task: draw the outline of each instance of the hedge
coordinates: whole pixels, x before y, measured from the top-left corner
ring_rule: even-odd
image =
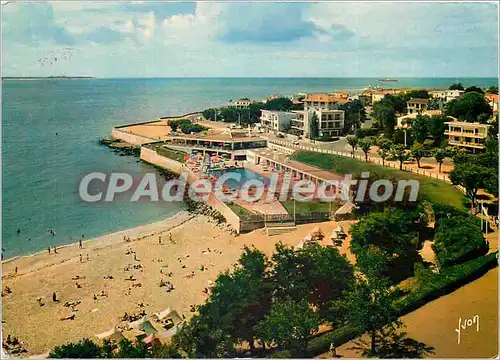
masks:
[[[444,269],[438,274],[431,274],[421,289],[415,291],[403,298],[397,301],[395,305],[398,310],[399,317],[417,309],[427,303],[449,293],[470,282],[480,277],[493,268],[498,266],[498,251],[465,263]],[[363,331],[351,326],[347,325],[314,338],[309,342],[307,352],[311,357],[319,355],[329,351],[329,347],[332,342],[338,346],[357,337],[362,335]],[[282,357],[279,355],[291,355],[286,351],[278,351],[271,357]]]

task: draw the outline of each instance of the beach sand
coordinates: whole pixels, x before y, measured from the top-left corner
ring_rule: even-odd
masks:
[[[295,231],[271,237],[261,230],[235,237],[225,226],[218,226],[205,216],[181,212],[174,217],[161,222],[124,231],[83,243],[83,249],[79,249],[78,243],[59,248],[57,255],[48,255],[47,251],[37,254],[3,261],[3,287],[8,286],[13,291],[3,297],[3,339],[9,334],[17,337],[28,351],[25,356],[45,353],[55,346],[107,331],[117,324],[124,313],[133,314],[144,309],[148,316],[170,307],[189,318],[189,305],[203,303],[207,297],[202,291],[221,272],[231,268],[240,256],[244,245],[254,245],[268,254],[272,253],[277,241],[294,246],[318,224],[327,237],[338,224],[331,222],[298,226]],[[176,288],[168,294],[164,287],[159,287],[160,279],[171,281]],[[67,301],[81,301],[74,312],[68,307],[62,305]],[[348,253],[348,238],[340,249],[352,262],[354,257]],[[77,315],[74,320],[61,321],[60,318],[73,314]],[[128,265],[142,265],[141,269],[123,270]],[[59,303],[52,302],[52,292],[56,292]],[[341,222],[347,232],[352,222]],[[135,251],[136,261],[133,254],[125,255],[129,248]],[[103,290],[108,296],[94,299]],[[43,297],[44,306],[38,306],[38,297]],[[133,241],[125,242],[123,236],[129,236]],[[124,280],[131,275],[137,280],[133,281]],[[168,241],[170,232],[175,244]],[[111,275],[114,279],[104,279],[104,275]],[[195,275],[191,278],[186,278],[193,270]],[[143,303],[145,307],[139,308],[138,303]],[[19,274],[13,275],[17,266]],[[79,275],[82,280],[72,280]],[[167,276],[166,272],[172,272],[172,277]],[[131,287],[139,283],[142,287]],[[161,235],[162,245],[158,244]],[[201,272],[202,264],[206,269]],[[77,281],[81,288],[76,288]]]

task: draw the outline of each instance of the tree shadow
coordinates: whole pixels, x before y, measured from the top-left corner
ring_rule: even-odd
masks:
[[[370,342],[365,340],[360,340],[354,343],[358,346],[350,348],[360,351],[363,357],[390,358],[423,358],[430,354],[434,353],[434,347],[428,346],[424,343],[408,337],[406,332],[398,331],[393,325],[377,332],[376,339],[376,353],[371,352]]]

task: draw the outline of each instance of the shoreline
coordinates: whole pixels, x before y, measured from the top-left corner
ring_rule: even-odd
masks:
[[[170,230],[180,226],[197,215],[186,210],[182,210],[174,214],[159,221],[156,221],[121,230],[84,240],[81,242],[85,249],[94,249],[100,242],[103,246],[98,249],[100,249],[115,245],[123,241],[124,236],[130,237],[131,241],[137,241],[149,236],[159,235]],[[2,266],[8,265],[14,261],[20,261],[24,259],[32,259],[47,253],[47,249],[21,255],[16,255],[12,257],[2,260]],[[70,248],[78,248],[79,241],[74,242],[58,246],[56,246],[57,250],[62,250]],[[178,217],[188,217],[181,220],[177,223],[170,224],[170,222],[174,222]],[[136,238],[135,234],[140,234],[139,237]],[[2,278],[4,278],[5,274],[2,274]]]

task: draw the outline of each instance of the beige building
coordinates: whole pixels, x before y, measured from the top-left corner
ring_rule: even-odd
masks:
[[[418,113],[427,110],[428,102],[429,104],[429,99],[425,99],[413,98],[415,99],[410,99],[407,103],[407,110],[408,114]]]
[[[407,128],[412,127],[407,123],[409,120],[413,120],[416,119],[417,115],[420,115],[416,112],[414,113],[398,117],[396,127],[399,128]],[[443,114],[442,110],[426,110],[419,114],[425,116],[429,116],[429,117]]]
[[[448,141],[449,145],[475,150],[480,150],[484,149],[484,145],[488,134],[488,128],[490,125],[457,121],[445,122],[448,127],[445,131],[445,135],[448,136]]]
[[[261,115],[260,119],[262,128],[269,130],[271,130],[275,132],[282,131],[291,124],[292,117],[295,117],[295,113],[291,112],[275,111],[265,110],[261,110]]]
[[[310,94],[305,98],[303,100],[304,106],[304,110],[307,111],[333,110],[337,110],[341,104],[346,104],[348,101],[347,97],[337,96],[340,94]]]

